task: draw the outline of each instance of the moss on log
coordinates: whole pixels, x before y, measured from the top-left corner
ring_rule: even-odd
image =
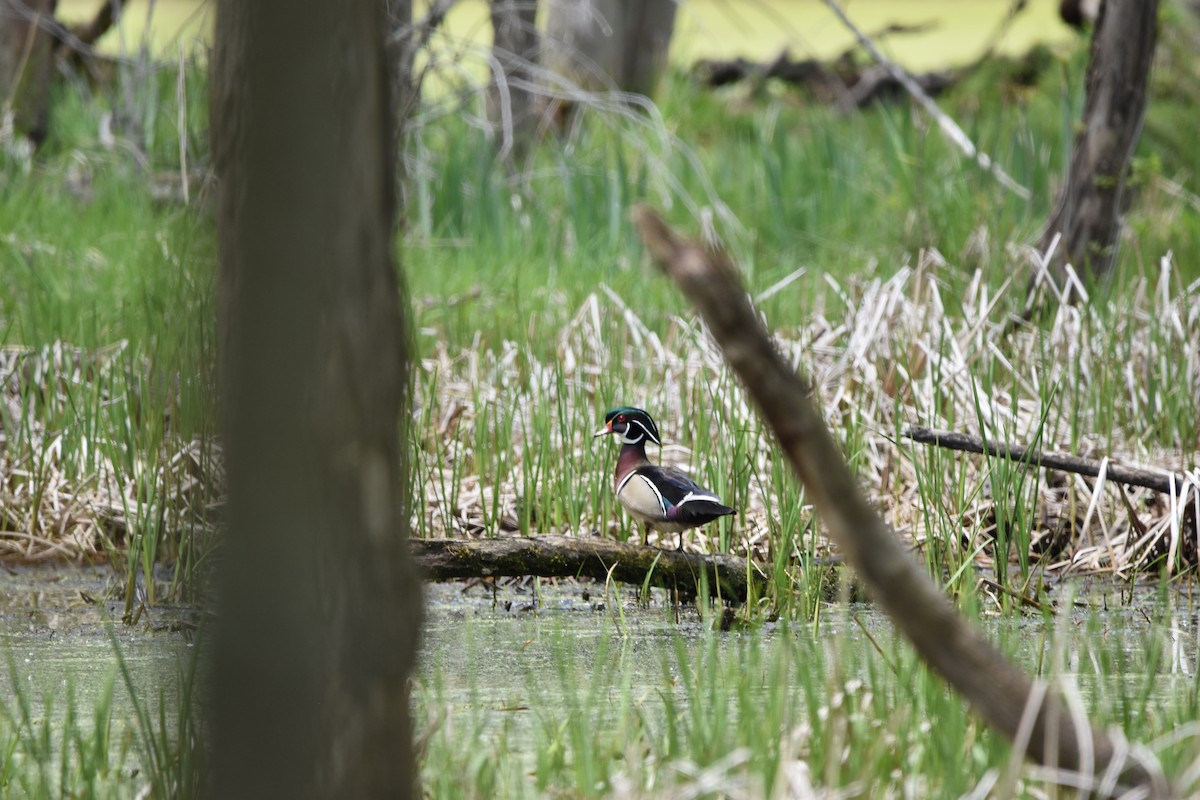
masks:
[[[710,595],[743,603],[751,593],[761,597],[766,587],[766,577],[758,566],[739,557],[721,554],[704,556],[597,538],[582,538],[557,535],[468,540],[452,539],[410,540],[411,554],[429,580],[439,580],[491,576],[590,577],[599,580],[611,579],[637,585],[645,583],[678,590],[687,594],[696,594],[703,580],[707,579]]]

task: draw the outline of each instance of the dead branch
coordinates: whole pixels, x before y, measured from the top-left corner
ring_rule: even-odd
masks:
[[[760,64],[740,57],[732,60],[718,60],[704,59],[697,61],[694,68],[700,80],[714,88],[748,79],[778,79],[790,84],[805,86],[822,102],[836,103],[843,108],[863,108],[872,104],[903,96],[904,89],[886,70],[878,66],[860,67],[845,55],[831,64],[813,59],[793,60],[785,50],[770,63]],[[955,83],[961,76],[948,71],[932,71],[911,77],[930,97],[940,94]]]
[[[828,531],[869,591],[930,666],[950,683],[990,725],[1011,741],[1028,742],[1025,751],[1036,762],[1083,773],[1089,781],[1108,774],[1121,774],[1121,784],[1140,787],[1151,797],[1171,797],[1173,792],[1157,764],[1130,758],[1128,748],[1116,749],[1112,740],[1083,717],[1074,716],[1044,682],[1034,683],[962,618],[921,567],[908,557],[894,532],[863,497],[857,482],[811,398],[808,379],[796,373],[775,349],[747,294],[728,255],[682,239],[652,210],[642,205],[633,212],[636,226],[651,256],[677,283],[696,309],[769,425]]]
[[[973,160],[983,169],[993,175],[1000,184],[1024,200],[1030,200],[1030,191],[1010,176],[985,153],[980,151],[956,122],[939,108],[936,103],[906,71],[883,54],[870,38],[865,35],[849,18],[835,0],[825,0],[826,4],[854,35],[875,61],[889,73],[918,103],[937,123],[943,134],[969,158]]]
[[[86,59],[96,57],[94,45],[120,19],[120,5],[113,0],[107,0],[91,19],[69,28],[54,19],[52,33],[57,42],[56,56],[77,65],[82,64]]]
[[[72,28],[72,32],[81,45],[92,45],[113,26],[119,15],[114,0],[107,0],[101,7],[93,18],[89,21]],[[70,45],[78,49],[75,44]]]
[[[785,47],[773,61],[760,63],[740,57],[731,60],[701,59],[693,65],[697,76],[707,87],[714,88],[749,79],[757,80],[774,79],[808,88],[821,102],[835,104],[844,109],[851,107],[862,108],[876,101],[887,101],[903,94],[903,89],[886,71],[876,67],[863,68],[855,62],[859,46],[855,44],[827,63],[818,59],[793,60]],[[937,71],[913,76],[926,92],[935,97],[959,79],[947,71]],[[874,32],[870,38],[877,40],[893,35],[926,33],[937,26],[934,21],[915,25],[891,24]]]
[[[555,535],[468,540],[452,539],[410,540],[410,551],[427,578],[434,580],[495,576],[589,577],[604,581],[609,578],[625,583],[641,585],[648,579],[651,584],[695,595],[705,575],[711,595],[744,603],[751,590],[760,597],[767,586],[764,571],[752,565],[749,569],[745,559],[723,554],[704,556],[623,543],[601,538],[584,538]]]
[[[901,435],[915,442],[957,451],[1000,457],[1027,465],[1099,478],[1102,469],[1106,479],[1119,483],[1147,488],[1166,494],[1179,494],[1190,481],[1187,475],[1162,469],[1143,469],[1059,453],[1043,452],[1033,448],[1002,442],[987,442],[979,437],[956,432],[931,429],[919,426],[910,426]]]

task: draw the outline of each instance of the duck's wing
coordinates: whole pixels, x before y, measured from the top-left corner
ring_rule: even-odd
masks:
[[[737,513],[731,508],[723,505],[716,494],[700,486],[684,473],[675,468],[648,465],[639,468],[634,472],[653,490],[660,507],[663,520],[693,525],[700,525],[722,516]]]
[[[645,521],[666,521],[669,506],[661,491],[650,476],[643,474],[644,467],[631,470],[616,487],[616,495],[621,504],[635,516]]]

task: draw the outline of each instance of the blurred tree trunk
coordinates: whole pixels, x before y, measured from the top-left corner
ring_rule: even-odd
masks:
[[[494,36],[492,53],[495,63],[487,97],[488,120],[500,134],[504,143],[502,153],[516,161],[522,160],[532,142],[540,114],[534,88],[533,68],[538,60],[540,40],[536,26],[537,0],[491,0],[491,18]]]
[[[1092,24],[1096,21],[1099,11],[1101,0],[1060,0],[1059,9],[1060,18],[1067,24],[1079,29]]]
[[[54,14],[57,0],[0,0],[0,114],[12,113],[14,132],[28,137],[36,145],[44,140],[48,132],[51,82],[55,40],[51,32],[55,29]]]
[[[392,80],[385,49],[386,10],[378,0],[349,0],[341,3],[222,0],[218,6],[212,73],[212,145],[220,182],[218,207],[220,319],[228,502],[213,680],[214,797],[411,797],[416,789],[407,680],[415,660],[420,617],[420,587],[407,554],[408,506],[401,430],[409,405],[409,352],[392,252],[394,207]]]
[[[652,93],[666,61],[674,26],[677,0],[550,0],[547,27],[546,66],[587,90],[612,89],[648,95]]]
[[[388,57],[391,68],[392,107],[394,116],[393,129],[393,150],[396,160],[396,184],[400,216],[405,215],[407,207],[406,197],[407,171],[404,156],[407,151],[408,123],[416,109],[419,99],[414,72],[416,41],[414,36],[412,0],[386,0],[387,16]]]
[[[1060,286],[1064,286],[1067,262],[1083,277],[1100,280],[1110,277],[1121,234],[1124,185],[1142,128],[1147,102],[1149,75],[1156,44],[1158,0],[1104,0],[1096,23],[1086,81],[1086,99],[1081,128],[1075,138],[1069,172],[1038,246],[1045,253],[1056,236],[1061,236],[1052,263],[1052,275]]]

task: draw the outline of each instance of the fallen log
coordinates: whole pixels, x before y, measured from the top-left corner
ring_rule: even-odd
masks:
[[[789,84],[806,87],[820,103],[838,105],[844,109],[866,107],[876,103],[893,102],[906,96],[904,88],[887,70],[874,66],[861,66],[848,59],[839,59],[829,63],[814,59],[792,59],[786,50],[770,63],[758,63],[739,57],[731,60],[701,59],[692,67],[698,79],[707,87],[716,88],[745,80],[777,79]],[[937,96],[958,82],[960,76],[951,70],[938,70],[910,76],[929,96]]]
[[[918,426],[909,426],[901,435],[915,442],[952,450],[1000,457],[1029,466],[1073,473],[1095,478],[1103,471],[1106,479],[1123,484],[1147,488],[1166,494],[1181,494],[1190,481],[1187,475],[1163,469],[1144,469],[1059,453],[1045,452],[1029,447],[1002,442],[986,442],[979,437],[951,431],[936,430]]]
[[[487,576],[590,577],[599,580],[613,579],[625,583],[640,585],[649,580],[650,584],[695,595],[706,578],[711,596],[744,603],[751,593],[761,597],[768,582],[760,568],[743,558],[722,554],[705,556],[626,543],[595,537],[585,538],[549,534],[529,537],[503,537],[488,539],[410,539],[410,552],[428,580],[443,580]]]

